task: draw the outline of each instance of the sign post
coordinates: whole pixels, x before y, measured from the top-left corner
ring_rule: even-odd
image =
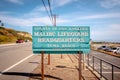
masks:
[[[48,65],[50,65],[50,54],[48,54]]]
[[[44,80],[44,51],[42,51],[41,54],[41,79]]]
[[[78,53],[79,59],[78,59],[79,71],[79,80],[81,80],[82,76],[82,70],[81,66],[82,62],[81,63],[82,57],[82,52],[79,51]]]

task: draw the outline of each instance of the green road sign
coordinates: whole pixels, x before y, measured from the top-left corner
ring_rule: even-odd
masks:
[[[58,27],[52,26],[33,26],[33,30],[32,34],[33,42],[32,46],[34,54],[35,53],[41,53],[41,51],[44,51],[46,53],[52,53],[50,54],[55,53],[53,54],[62,53],[72,53],[70,54],[74,53],[78,53],[76,52],[81,51],[84,53],[89,53],[90,49],[90,43],[89,45],[90,37],[90,28],[85,26],[56,26]]]

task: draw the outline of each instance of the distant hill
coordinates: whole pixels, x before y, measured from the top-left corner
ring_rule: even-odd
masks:
[[[15,42],[18,40],[16,39],[21,39],[26,40],[27,39],[32,40],[31,34],[27,33],[29,32],[18,31],[16,30],[3,27],[0,26],[0,44],[5,43],[10,43]]]

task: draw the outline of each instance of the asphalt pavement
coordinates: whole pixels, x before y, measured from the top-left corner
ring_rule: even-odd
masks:
[[[31,43],[20,43],[22,44],[18,44],[4,45],[0,46],[0,80],[26,80],[30,77],[29,76],[34,69],[38,66],[40,58],[40,55],[33,55],[31,45]]]
[[[32,43],[22,43],[18,44],[14,44],[4,45],[0,45],[0,80],[27,80],[30,76],[31,74],[32,76],[32,71],[34,71],[34,70],[40,63],[40,59],[41,55],[33,55],[32,50]],[[89,53],[99,58],[101,58],[101,59],[111,63],[112,64],[116,65],[120,67],[120,58],[119,58],[109,55],[101,53],[102,52],[91,51],[91,53]],[[103,73],[107,76],[111,76],[111,66],[107,64],[104,64],[103,67],[103,71],[104,69]],[[115,76],[113,77],[116,77],[115,80],[118,80],[120,75],[120,71],[115,69]],[[99,70],[101,68],[97,67],[99,66],[98,62],[100,61],[96,60],[95,61],[95,68]],[[92,61],[91,57],[90,60],[91,61]]]
[[[113,78],[113,80],[120,80],[120,58],[109,55],[104,53],[98,52],[91,50],[90,55],[91,55],[93,56],[89,57],[89,62],[90,60],[89,64],[93,67],[93,61],[94,63],[94,69],[98,72],[100,73],[100,70],[102,70],[102,75],[108,80],[112,80],[112,76]],[[102,68],[99,66],[102,65]],[[94,60],[93,58],[94,55]],[[101,65],[100,63],[101,60]],[[113,70],[113,74],[112,72]]]
[[[109,55],[104,53],[98,52],[91,50],[90,54],[94,55],[95,56],[108,62],[115,65],[120,67],[120,58],[112,56],[113,55]]]

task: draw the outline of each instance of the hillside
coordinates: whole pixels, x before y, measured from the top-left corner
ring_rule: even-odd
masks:
[[[3,27],[0,26],[0,44],[7,43],[17,42],[16,41],[17,39],[21,39],[26,40],[27,39],[32,40],[31,34],[30,34],[27,32],[17,31],[13,29],[10,29]]]

